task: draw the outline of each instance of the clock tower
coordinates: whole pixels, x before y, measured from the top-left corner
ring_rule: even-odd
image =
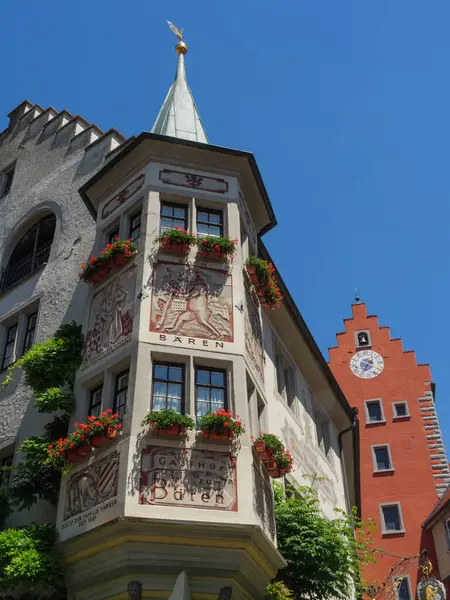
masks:
[[[391,579],[390,570],[395,567],[404,578],[396,594],[402,600],[415,598],[418,578],[417,561],[410,561],[410,567],[398,568],[394,566],[404,557],[419,553],[425,547],[437,569],[432,542],[422,530],[422,524],[450,482],[450,474],[435,407],[435,387],[428,364],[417,364],[414,352],[403,349],[401,338],[391,338],[389,328],[378,324],[377,316],[367,314],[366,304],[360,303],[352,305],[352,317],[344,320],[345,331],[337,334],[337,346],[330,348],[330,368],[351,405],[359,410],[360,432],[361,494],[362,520],[372,518],[376,524],[373,546],[380,552],[375,555],[376,563],[365,568],[364,576],[368,584]]]

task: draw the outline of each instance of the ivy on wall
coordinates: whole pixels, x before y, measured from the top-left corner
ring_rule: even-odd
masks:
[[[40,499],[57,505],[61,474],[51,463],[48,454],[48,445],[67,434],[70,417],[74,407],[73,390],[76,372],[82,362],[83,337],[80,326],[73,322],[61,326],[52,338],[43,343],[32,346],[25,355],[10,367],[3,387],[12,381],[16,368],[22,368],[25,383],[31,388],[35,398],[35,406],[40,413],[49,414],[56,413],[45,427],[43,435],[28,437],[19,448],[20,460],[16,466],[10,468],[10,487],[0,489],[0,523],[2,528],[6,519],[12,511],[28,509]],[[22,600],[39,598],[49,600],[65,597],[61,563],[54,551],[56,532],[51,524],[31,524],[20,529],[10,528],[0,532],[0,588],[6,590],[23,589],[27,591],[21,596]]]
[[[287,562],[287,566],[278,572],[276,579],[267,589],[267,600],[296,600],[306,598],[319,600],[351,598],[353,590],[359,596],[365,586],[361,578],[361,567],[374,561],[371,546],[371,534],[373,527],[371,522],[365,526],[357,516],[356,509],[350,514],[335,508],[336,518],[328,520],[321,512],[317,490],[307,486],[283,488],[280,484],[275,484],[275,513],[278,549]],[[274,587],[278,582],[284,585]]]

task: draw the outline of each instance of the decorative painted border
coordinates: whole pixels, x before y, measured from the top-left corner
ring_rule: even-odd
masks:
[[[174,170],[162,169],[159,173],[159,180],[163,183],[181,187],[185,187],[198,190],[207,191],[222,194],[228,193],[229,188],[228,183],[223,179],[210,177],[193,173],[182,172]]]
[[[102,219],[106,218],[110,215],[129,199],[132,196],[139,190],[141,189],[144,183],[145,175],[141,174],[140,176],[131,182],[128,186],[124,188],[110,200],[106,203],[102,210]]]
[[[443,441],[440,427],[435,407],[434,399],[432,391],[428,390],[418,400],[420,407],[421,417],[425,432],[425,436],[428,446],[430,463],[433,474],[437,495],[440,498],[450,483],[450,472],[448,460]]]

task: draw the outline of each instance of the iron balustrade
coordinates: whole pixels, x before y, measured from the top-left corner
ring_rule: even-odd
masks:
[[[2,269],[0,276],[0,293],[11,287],[42,267],[48,260],[50,253],[52,242],[50,242],[40,247],[21,260]]]

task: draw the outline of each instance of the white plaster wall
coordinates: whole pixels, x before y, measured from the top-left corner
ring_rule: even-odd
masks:
[[[441,580],[443,581],[450,576],[450,546],[446,529],[445,520],[450,519],[450,508],[447,508],[433,525],[432,532],[439,570]]]

